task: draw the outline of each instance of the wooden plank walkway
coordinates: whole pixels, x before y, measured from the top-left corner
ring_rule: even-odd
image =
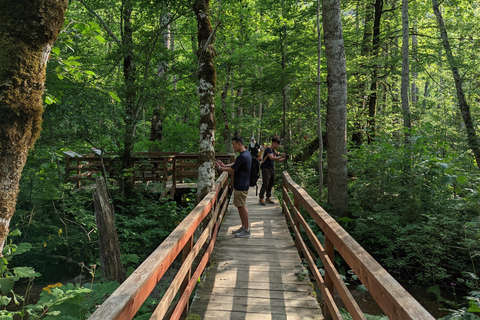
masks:
[[[258,206],[258,196],[255,196],[255,187],[251,187],[247,199],[247,204],[251,227],[251,238],[235,238],[231,232],[241,225],[237,210],[230,201],[227,215],[219,231],[214,251],[211,260],[211,265],[206,271],[193,300],[189,314],[189,319],[200,319],[269,320],[307,320],[312,319],[319,320],[323,319],[322,312],[312,292],[313,288],[308,278],[304,279],[295,275],[304,269],[278,202],[274,205]]]

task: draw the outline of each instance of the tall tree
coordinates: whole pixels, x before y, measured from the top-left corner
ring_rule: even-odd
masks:
[[[10,222],[14,212],[21,174],[27,158],[28,151],[34,144],[40,134],[43,110],[42,99],[44,88],[46,66],[53,45],[60,31],[64,21],[68,0],[20,0],[16,1],[0,0],[0,56],[0,255],[1,257]]]
[[[402,0],[402,33],[403,37],[402,48],[402,66],[401,89],[401,101],[403,114],[405,134],[405,143],[407,144],[409,140],[411,127],[410,114],[409,100],[408,96],[409,80],[409,32],[408,9],[408,0]]]
[[[197,20],[198,36],[198,49],[197,53],[199,70],[198,71],[198,77],[199,81],[197,90],[200,101],[200,134],[198,164],[197,201],[203,198],[213,187],[215,174],[214,167],[215,152],[214,148],[215,140],[215,97],[216,71],[214,61],[216,54],[214,47],[214,31],[211,25],[209,7],[209,0],[195,0],[194,6],[194,10]]]
[[[134,60],[133,41],[133,31],[131,19],[133,11],[132,0],[122,0],[122,24],[123,28],[122,33],[123,59],[123,72],[125,84],[125,108],[126,112],[125,121],[125,136],[123,153],[122,157],[123,169],[128,170],[133,168],[133,157],[134,140],[136,132],[136,127],[138,123],[139,109],[136,103],[136,99],[137,91],[135,87],[136,75],[136,68]],[[134,174],[127,174],[124,180],[124,192],[128,198],[133,191],[134,185]]]
[[[327,135],[327,174],[328,202],[332,207],[332,213],[341,216],[346,216],[348,207],[347,172],[347,168],[346,125],[347,85],[346,63],[341,14],[340,0],[324,0],[322,6],[322,12],[324,36],[326,63],[327,61],[327,84],[328,88],[327,107],[327,121],[326,125]]]
[[[317,0],[317,44],[318,48],[317,69],[317,111],[318,127],[319,149],[318,163],[319,173],[319,185],[318,183],[319,191],[319,199],[323,198],[322,197],[323,185],[323,146],[322,127],[321,104],[321,52],[322,48],[321,35],[321,27],[320,20],[321,12],[320,8],[321,8],[320,0]]]
[[[448,63],[452,72],[455,84],[458,102],[462,117],[466,127],[468,143],[469,146],[473,152],[477,165],[480,169],[480,151],[479,144],[470,111],[470,107],[467,102],[465,96],[462,85],[463,85],[463,81],[459,73],[458,66],[453,55],[444,21],[440,11],[438,1],[436,0],[432,0],[433,8],[440,30],[440,34],[446,54]]]
[[[383,10],[383,0],[375,0],[375,7],[372,44],[373,56],[373,60],[375,64],[372,69],[372,77],[368,102],[368,119],[367,124],[368,140],[370,143],[375,135],[376,127],[376,112],[378,89],[378,64],[377,59],[379,56],[379,52],[381,41],[380,37],[381,29],[381,21]]]

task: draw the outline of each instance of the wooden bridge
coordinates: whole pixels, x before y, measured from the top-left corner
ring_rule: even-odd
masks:
[[[333,263],[335,255],[340,255],[366,288],[389,319],[434,320],[432,316],[404,289],[333,219],[299,186],[284,171],[283,178],[283,205],[258,206],[252,189],[249,194],[247,205],[250,217],[252,237],[237,239],[230,232],[240,224],[236,209],[228,205],[230,192],[227,173],[223,173],[217,180],[215,187],[178,226],[171,234],[97,310],[89,319],[93,320],[120,319],[132,319],[145,300],[177,257],[182,260],[181,266],[150,319],[274,319],[343,319],[338,306],[333,298],[335,292],[339,295],[352,319],[366,319],[355,300],[347,289]],[[309,215],[321,229],[325,240],[322,245],[305,219]],[[317,256],[323,261],[323,276],[316,264]],[[321,294],[315,298],[314,288],[318,288]],[[310,285],[310,279],[314,280],[315,285]],[[303,240],[309,238],[309,245]],[[308,265],[308,272],[303,268]]]
[[[186,180],[190,181],[197,179],[198,173],[197,153],[163,152],[144,152],[135,154],[132,160],[134,181],[139,182],[152,182],[159,183],[164,191],[164,195],[169,194],[173,197],[175,193],[184,189],[189,189],[196,188],[196,183],[185,183]],[[121,168],[121,158],[113,156],[103,156],[100,154],[81,155],[67,150],[65,153],[65,176],[67,181],[73,182],[77,183],[77,187],[81,186],[82,181],[89,180],[95,180],[95,175],[103,175],[109,177],[113,177],[113,173]],[[230,153],[216,153],[215,158],[227,163],[233,162],[235,158],[234,154]]]

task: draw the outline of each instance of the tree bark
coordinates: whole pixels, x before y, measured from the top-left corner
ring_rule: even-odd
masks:
[[[318,135],[319,155],[318,159],[319,177],[319,181],[318,185],[319,191],[319,200],[322,196],[323,186],[323,146],[322,127],[321,104],[321,51],[322,47],[321,42],[321,26],[320,21],[321,9],[320,0],[317,0],[317,47],[318,51],[317,60],[317,107]]]
[[[106,184],[103,177],[96,177],[96,191],[93,195],[96,221],[99,237],[99,256],[104,278],[110,280],[114,280],[121,283],[126,279],[126,272],[120,260],[120,247],[115,222],[114,211],[110,201]]]
[[[375,135],[376,129],[376,111],[378,88],[378,64],[376,63],[372,69],[372,80],[370,88],[370,93],[368,103],[368,117],[367,124],[368,142],[370,143],[373,139]],[[374,18],[373,35],[372,44],[373,58],[375,62],[378,58],[380,45],[380,35],[381,19],[383,11],[383,0],[375,0],[375,11]]]
[[[131,0],[122,0],[122,18],[123,24],[122,43],[124,52],[123,61],[123,69],[125,85],[125,107],[126,111],[125,122],[125,133],[124,148],[122,158],[122,169],[127,172],[133,169],[133,152],[136,128],[138,121],[138,111],[136,106],[135,69],[133,47],[133,30],[131,20],[133,9]],[[134,172],[130,172],[126,174],[124,180],[124,195],[129,199],[134,187]]]
[[[439,26],[441,38],[446,52],[447,60],[451,69],[454,79],[460,111],[467,131],[468,144],[474,155],[477,165],[480,170],[480,150],[479,145],[470,111],[470,107],[467,102],[462,88],[463,82],[460,76],[458,68],[453,55],[443,18],[439,8],[438,0],[432,0],[433,8]]]
[[[310,158],[317,150],[324,150],[326,145],[327,138],[326,137],[324,132],[320,137],[316,137],[311,141],[310,141],[308,145],[303,148],[303,149],[296,151],[295,155],[292,159],[292,162],[304,162]]]
[[[370,70],[369,66],[368,68],[361,68],[359,71],[358,79],[355,83],[354,93],[353,95],[357,97],[357,101],[359,101],[358,110],[355,115],[354,124],[355,130],[352,135],[351,140],[355,146],[362,146],[364,139],[365,126],[364,119],[364,111],[366,107],[368,86],[367,80],[360,80],[363,78],[367,79],[367,75],[365,75],[363,70]],[[360,54],[367,57],[371,54],[371,49],[373,24],[374,10],[374,3],[370,0],[365,3],[365,8],[363,36],[360,48]],[[356,15],[361,17],[361,13],[357,9]]]
[[[221,96],[222,110],[222,114],[224,122],[224,141],[225,147],[226,152],[233,152],[231,141],[231,136],[229,124],[229,120],[227,115],[226,104],[226,100],[228,92],[228,89],[230,85],[230,79],[231,67],[229,64],[226,71],[227,75],[226,77],[226,81],[224,85],[224,91],[223,91]]]
[[[2,256],[6,236],[8,235],[10,222],[15,210],[21,173],[26,162],[28,151],[34,144],[40,134],[43,110],[42,99],[44,88],[46,66],[51,49],[62,27],[68,2],[67,0],[0,0],[0,133],[0,256]]]
[[[158,105],[154,107],[152,118],[151,120],[150,141],[163,141],[163,124],[165,117],[165,108],[163,104],[162,93],[160,91],[158,98]],[[164,48],[169,51],[173,43],[173,37],[171,37],[171,30],[169,22],[168,24],[169,18],[168,14],[162,17],[162,23],[167,25],[162,35]],[[166,80],[166,74],[170,65],[167,62],[163,61],[158,65],[158,71],[157,76],[162,80]]]
[[[322,11],[325,51],[327,66],[327,84],[328,88],[327,109],[327,170],[328,202],[332,207],[332,213],[342,217],[347,215],[348,204],[347,181],[347,163],[346,128],[347,84],[346,63],[342,24],[341,19],[341,11],[340,0],[323,0]]]
[[[411,129],[411,120],[409,102],[408,96],[409,78],[409,32],[408,9],[408,0],[402,0],[402,33],[403,37],[402,44],[402,68],[401,91],[401,100],[403,115],[404,125],[404,129],[405,144],[407,145],[409,142],[410,133]]]
[[[195,0],[194,5],[194,11],[197,17],[198,37],[198,49],[197,53],[199,66],[199,83],[197,89],[200,101],[200,134],[198,164],[197,203],[213,188],[215,175],[214,167],[215,153],[214,149],[215,137],[215,96],[216,74],[214,60],[216,53],[214,46],[214,32],[210,23],[209,8],[209,0]]]

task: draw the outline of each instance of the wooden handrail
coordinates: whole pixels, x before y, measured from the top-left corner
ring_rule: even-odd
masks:
[[[168,181],[172,181],[172,189],[175,190],[177,181],[181,183],[185,177],[195,179],[198,175],[198,166],[197,162],[198,154],[194,153],[162,152],[146,152],[134,154],[133,160],[136,173],[141,174],[141,178],[137,176],[135,180],[152,181],[162,182],[165,189]],[[113,167],[113,162],[121,162],[120,158],[112,158],[97,156],[73,156],[67,153],[65,157],[66,166],[65,171],[65,177],[67,181],[72,181],[79,182],[83,180],[94,180],[94,173],[100,173],[104,170],[108,175]],[[230,153],[216,153],[215,158],[229,163],[234,162],[235,156]]]
[[[363,314],[345,286],[333,264],[334,258],[334,249],[339,253],[368,291],[389,319],[407,320],[434,320],[434,318],[367,252],[319,205],[310,196],[306,191],[293,181],[287,172],[283,172],[283,199],[282,208],[295,233],[295,242],[297,247],[302,252],[321,291],[327,308],[325,315],[334,319],[342,319],[333,300],[333,286],[338,291],[353,319],[365,319]],[[310,253],[300,234],[300,225],[305,232],[315,248],[316,252],[323,262],[325,270],[324,279],[320,274]],[[325,237],[325,249],[321,244],[300,213],[299,208],[300,204],[313,219],[323,232]],[[293,193],[294,199],[293,203],[289,193]]]
[[[193,234],[204,219],[212,212],[212,217],[193,247],[186,256],[180,270],[156,309],[152,319],[163,319],[171,302],[179,290],[181,285],[192,266],[194,260],[203,244],[210,238],[210,242],[208,250],[204,255],[193,276],[185,280],[186,285],[181,296],[182,305],[180,310],[174,312],[181,314],[186,306],[193,289],[192,283],[196,281],[205,267],[211,252],[210,247],[213,247],[217,231],[227,207],[229,190],[228,185],[228,173],[223,173],[217,180],[213,191],[207,194],[204,198],[192,211],[158,247],[88,319],[93,320],[103,320],[132,319],[145,300],[185,246],[193,245]]]

